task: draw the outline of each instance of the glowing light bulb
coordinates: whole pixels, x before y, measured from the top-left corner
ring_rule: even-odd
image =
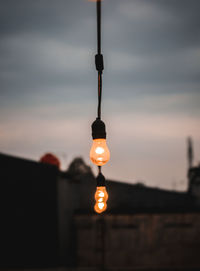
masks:
[[[101,166],[105,164],[109,161],[110,157],[110,153],[106,143],[106,139],[102,138],[98,138],[100,139],[95,139],[93,140],[93,144],[90,151],[90,158],[93,163],[98,166]]]
[[[106,203],[108,199],[108,194],[106,190],[106,187],[104,186],[98,186],[96,190],[95,196],[95,200],[96,202],[94,208],[95,212],[100,213],[104,212],[107,208],[107,203]]]

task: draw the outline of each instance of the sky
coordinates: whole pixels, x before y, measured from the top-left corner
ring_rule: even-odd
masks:
[[[200,14],[200,0],[104,0],[102,4],[102,49],[105,69],[103,74],[102,119],[106,124],[108,145],[111,153],[111,159],[102,169],[106,178],[131,183],[142,182],[146,185],[168,189],[187,190],[187,151],[186,138],[191,135],[194,145],[194,166],[200,162]],[[37,161],[46,152],[54,153],[62,162],[62,169],[65,170],[73,159],[80,156],[97,172],[89,158],[89,151],[92,144],[91,123],[96,119],[97,103],[97,74],[94,64],[94,57],[96,53],[96,11],[95,2],[83,0],[0,0],[0,152]]]

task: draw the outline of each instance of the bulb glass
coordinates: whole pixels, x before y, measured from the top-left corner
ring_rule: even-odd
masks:
[[[105,164],[109,161],[110,157],[110,153],[106,143],[106,139],[102,138],[98,139],[94,139],[93,141],[93,144],[90,151],[90,158],[93,163],[98,166],[101,166]]]

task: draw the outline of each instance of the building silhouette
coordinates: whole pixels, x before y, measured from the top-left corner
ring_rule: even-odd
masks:
[[[66,172],[60,171],[56,166],[27,160],[2,154],[0,154],[0,182],[2,194],[0,247],[2,252],[0,264],[1,268],[56,268],[60,266],[88,270],[200,270],[200,166],[192,166],[192,160],[193,154],[191,141],[188,141],[188,191],[180,192],[148,187],[142,184],[129,184],[108,180],[107,190],[109,194],[108,209],[104,215],[96,215],[93,210],[94,202],[93,196],[96,188],[95,178],[89,166],[87,166],[81,158],[74,159]]]

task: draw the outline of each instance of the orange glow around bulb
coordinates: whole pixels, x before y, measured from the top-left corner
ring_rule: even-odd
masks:
[[[90,158],[93,163],[98,166],[101,166],[105,164],[109,161],[110,157],[110,153],[106,143],[106,139],[101,138],[99,139],[95,139],[93,140],[93,144],[90,151]]]
[[[106,203],[108,199],[108,194],[106,190],[106,187],[104,186],[99,186],[101,187],[97,187],[95,195],[95,200],[96,202],[94,208],[95,212],[100,213],[104,212],[107,208],[107,204]]]

